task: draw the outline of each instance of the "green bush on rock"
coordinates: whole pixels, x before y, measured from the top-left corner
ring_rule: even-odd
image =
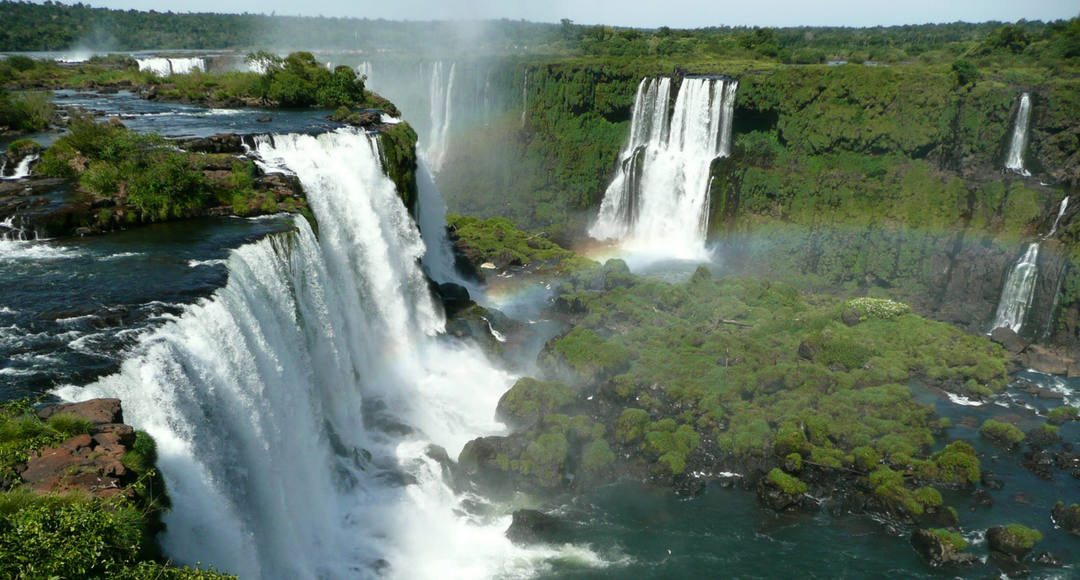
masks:
[[[997,421],[992,419],[987,419],[982,425],[979,430],[982,435],[987,437],[999,444],[1011,447],[1016,446],[1024,440],[1025,436],[1024,432],[1013,425]]]
[[[768,473],[767,478],[777,487],[789,495],[794,496],[802,495],[808,491],[808,487],[806,483],[786,473],[779,468],[775,468]]]

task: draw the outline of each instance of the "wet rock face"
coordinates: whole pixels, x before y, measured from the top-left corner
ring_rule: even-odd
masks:
[[[552,535],[558,533],[562,526],[559,519],[535,510],[524,509],[513,512],[513,520],[506,533],[506,537],[516,544],[529,544],[550,539]]]
[[[988,545],[992,551],[1003,553],[1017,558],[1021,558],[1029,552],[1031,548],[1024,546],[1021,540],[1012,534],[1004,527],[992,527],[987,530],[985,535]]]
[[[75,435],[54,448],[43,449],[31,454],[30,459],[15,470],[24,486],[40,495],[57,492],[84,491],[95,497],[103,498],[118,495],[130,495],[132,491],[124,488],[135,479],[135,474],[123,465],[124,455],[134,446],[136,438],[133,428],[122,423],[123,417],[120,401],[116,399],[98,399],[84,402],[47,407],[38,413],[44,420],[60,413],[71,414],[90,421],[95,425],[90,434]]]

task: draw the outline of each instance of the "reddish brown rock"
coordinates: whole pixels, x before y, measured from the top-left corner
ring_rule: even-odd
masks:
[[[114,423],[123,423],[123,417],[120,399],[94,399],[88,401],[64,404],[46,407],[39,411],[39,416],[46,420],[51,416],[58,413],[70,413],[87,419],[98,425]]]

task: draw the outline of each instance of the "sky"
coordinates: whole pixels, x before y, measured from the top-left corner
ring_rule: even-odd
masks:
[[[1080,15],[1080,0],[828,0],[612,0],[376,0],[214,0],[83,0],[94,7],[185,12],[276,13],[280,15],[326,16],[402,20],[425,20],[522,19],[539,22],[556,22],[566,17],[580,24],[601,24],[650,28],[665,26],[676,28],[697,28],[709,26],[865,26],[965,22],[1068,19]]]

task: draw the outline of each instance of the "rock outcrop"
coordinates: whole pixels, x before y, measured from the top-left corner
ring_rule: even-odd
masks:
[[[535,510],[524,509],[513,512],[513,520],[506,533],[506,537],[516,544],[529,544],[550,539],[552,535],[558,533],[562,526],[559,519]]]
[[[977,558],[972,554],[956,550],[953,546],[934,533],[928,530],[916,528],[913,532],[910,540],[917,553],[930,565],[936,567],[948,565],[968,566],[978,562]]]
[[[133,481],[135,474],[124,465],[125,456],[135,444],[136,434],[132,427],[123,423],[121,403],[116,399],[97,399],[84,402],[46,407],[38,413],[44,420],[59,414],[69,414],[89,421],[94,425],[90,432],[72,437],[53,448],[34,450],[26,463],[16,467],[15,471],[25,487],[39,494],[59,492],[84,491],[95,497],[103,498],[121,495],[131,496],[133,492],[125,487]]]

